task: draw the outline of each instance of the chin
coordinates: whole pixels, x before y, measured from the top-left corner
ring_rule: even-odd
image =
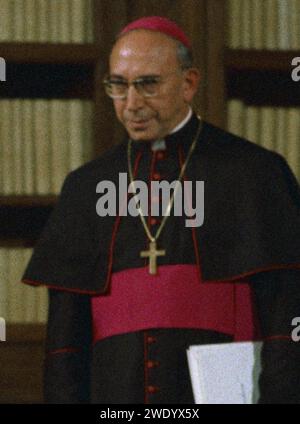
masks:
[[[145,132],[141,131],[135,131],[129,130],[131,131],[128,131],[130,138],[135,141],[148,142],[150,142],[159,138],[159,137],[150,133]]]

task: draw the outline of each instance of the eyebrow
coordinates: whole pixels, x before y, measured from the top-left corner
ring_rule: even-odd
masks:
[[[146,75],[141,75],[136,77],[134,80],[141,79],[146,78],[144,79],[157,78],[161,76],[157,74],[144,74]],[[112,78],[118,79],[126,81],[126,77],[125,79],[122,75],[114,74],[110,74],[109,77]]]

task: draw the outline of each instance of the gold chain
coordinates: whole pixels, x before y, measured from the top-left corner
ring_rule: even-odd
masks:
[[[179,174],[179,176],[176,182],[175,188],[172,194],[164,216],[160,225],[154,237],[152,235],[148,227],[144,216],[140,207],[138,207],[138,210],[140,218],[146,233],[151,242],[156,242],[165,224],[170,212],[173,205],[177,189],[181,181],[186,169],[187,165],[192,154],[194,150],[199,136],[202,128],[202,123],[198,115],[199,123],[197,132],[188,152],[188,154]],[[134,190],[136,195],[136,191],[133,176],[131,161],[131,149],[132,141],[133,140],[129,139],[127,152],[128,158],[128,166],[130,181]]]

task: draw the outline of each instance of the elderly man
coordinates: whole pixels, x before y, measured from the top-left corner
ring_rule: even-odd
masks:
[[[59,201],[45,229],[27,269],[23,281],[30,284],[43,284],[49,287],[50,301],[45,372],[45,394],[47,402],[76,403],[194,403],[185,352],[190,345],[264,339],[260,385],[260,402],[300,402],[300,369],[299,344],[291,340],[292,319],[300,314],[300,192],[296,181],[282,157],[206,123],[193,112],[191,104],[199,83],[199,71],[193,67],[190,42],[187,37],[175,23],[160,17],[145,17],[128,25],[118,36],[110,57],[110,71],[104,82],[107,93],[113,100],[117,117],[127,130],[128,138],[101,157],[67,175]],[[159,204],[161,198],[150,191],[148,209],[137,200],[135,213],[124,212],[129,203],[136,200],[130,190],[118,199],[118,215],[105,213],[103,203],[99,205],[100,183],[109,182],[119,189],[121,184],[120,176],[128,176],[134,194],[139,180],[141,190],[154,181],[175,182],[173,193],[160,214],[153,214],[151,208]],[[183,182],[204,182],[205,217],[203,223],[187,226],[184,214],[171,214]],[[186,215],[192,207],[193,198],[199,194],[199,186],[191,184],[183,197]]]

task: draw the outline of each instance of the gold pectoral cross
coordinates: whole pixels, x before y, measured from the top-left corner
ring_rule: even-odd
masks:
[[[149,273],[152,274],[157,274],[157,257],[159,256],[163,256],[167,253],[166,252],[165,250],[157,250],[156,247],[156,241],[151,241],[149,244],[149,250],[140,252],[140,256],[144,258],[149,256]]]

